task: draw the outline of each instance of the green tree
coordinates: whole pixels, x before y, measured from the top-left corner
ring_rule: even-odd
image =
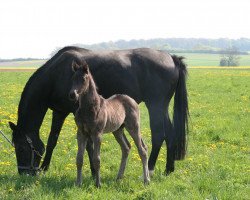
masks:
[[[236,47],[232,46],[233,47],[226,48],[225,50],[221,51],[220,67],[221,66],[239,66],[239,62],[240,58],[238,49]]]

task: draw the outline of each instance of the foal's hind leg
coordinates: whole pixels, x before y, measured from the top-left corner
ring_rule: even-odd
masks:
[[[83,163],[84,153],[86,146],[87,142],[87,138],[86,135],[82,134],[78,129],[77,135],[78,149],[76,160],[77,170],[77,176],[76,185],[80,186],[82,183],[82,169]]]
[[[125,126],[127,130],[130,134],[134,141],[137,147],[138,151],[139,154],[142,161],[143,167],[144,184],[148,184],[150,180],[149,176],[148,165],[147,152],[145,147],[144,149],[145,144],[142,141],[141,134],[140,134],[138,121],[135,123],[127,123]]]
[[[122,157],[120,165],[120,168],[117,176],[117,180],[122,178],[123,177],[126,166],[129,153],[130,152],[131,146],[129,142],[124,134],[124,130],[125,129],[121,128],[116,131],[113,132],[113,134],[115,137],[115,138],[119,144],[121,148],[122,152]]]

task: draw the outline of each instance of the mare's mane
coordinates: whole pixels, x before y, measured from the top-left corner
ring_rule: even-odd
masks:
[[[26,108],[28,104],[28,103],[27,99],[29,98],[29,94],[33,91],[32,85],[35,81],[36,83],[37,78],[40,78],[42,74],[49,70],[50,69],[55,66],[57,66],[56,64],[60,59],[65,52],[70,51],[73,53],[74,50],[77,54],[77,51],[90,51],[87,49],[71,46],[67,46],[69,47],[64,47],[64,48],[60,50],[45,63],[34,72],[27,82],[22,92],[20,102],[18,108],[18,119],[17,124],[23,124],[23,120],[24,120],[27,109]],[[79,56],[74,56],[77,57]]]

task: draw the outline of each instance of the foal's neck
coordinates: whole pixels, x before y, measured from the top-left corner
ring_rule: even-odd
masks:
[[[89,85],[85,93],[80,96],[79,104],[79,108],[82,109],[87,109],[91,107],[93,107],[93,111],[100,108],[100,97],[97,91],[97,89],[94,81],[91,75],[89,75]]]

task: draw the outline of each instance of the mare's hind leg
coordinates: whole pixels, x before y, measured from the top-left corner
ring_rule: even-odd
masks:
[[[84,156],[84,152],[86,147],[87,141],[87,137],[86,135],[78,131],[77,134],[78,150],[76,159],[77,171],[77,176],[76,185],[80,186],[82,183],[82,169]]]
[[[134,121],[129,122],[126,122],[125,126],[127,130],[130,134],[134,141],[137,147],[138,151],[139,154],[142,161],[143,167],[144,184],[148,184],[150,180],[149,176],[148,165],[147,153],[146,148],[143,147],[146,146],[142,140],[141,135],[139,129],[139,125],[138,118],[136,121],[130,118],[130,119],[127,120],[133,120]]]
[[[52,122],[51,130],[49,136],[47,143],[46,152],[43,163],[42,162],[41,168],[42,170],[47,171],[49,167],[53,151],[57,143],[58,138],[63,124],[65,119],[68,115],[68,113],[60,113],[56,111],[53,111]]]
[[[124,130],[125,129],[121,128],[116,131],[113,132],[113,134],[115,138],[119,144],[121,148],[122,152],[122,157],[119,170],[117,177],[117,180],[122,178],[123,177],[127,162],[128,157],[131,147],[130,143],[129,142],[124,134]]]
[[[169,118],[168,111],[165,116],[165,123],[167,138],[166,136],[167,151],[167,155],[166,172],[165,170],[166,175],[167,175],[174,171],[174,164],[175,160],[174,156],[175,154],[174,133],[173,127],[171,122]]]
[[[149,171],[150,175],[152,175],[154,170],[155,164],[158,157],[159,152],[165,137],[164,117],[166,110],[166,109],[163,105],[163,103],[147,103],[146,101],[146,105],[147,107],[149,112],[150,122],[151,134],[152,148],[148,163]]]

